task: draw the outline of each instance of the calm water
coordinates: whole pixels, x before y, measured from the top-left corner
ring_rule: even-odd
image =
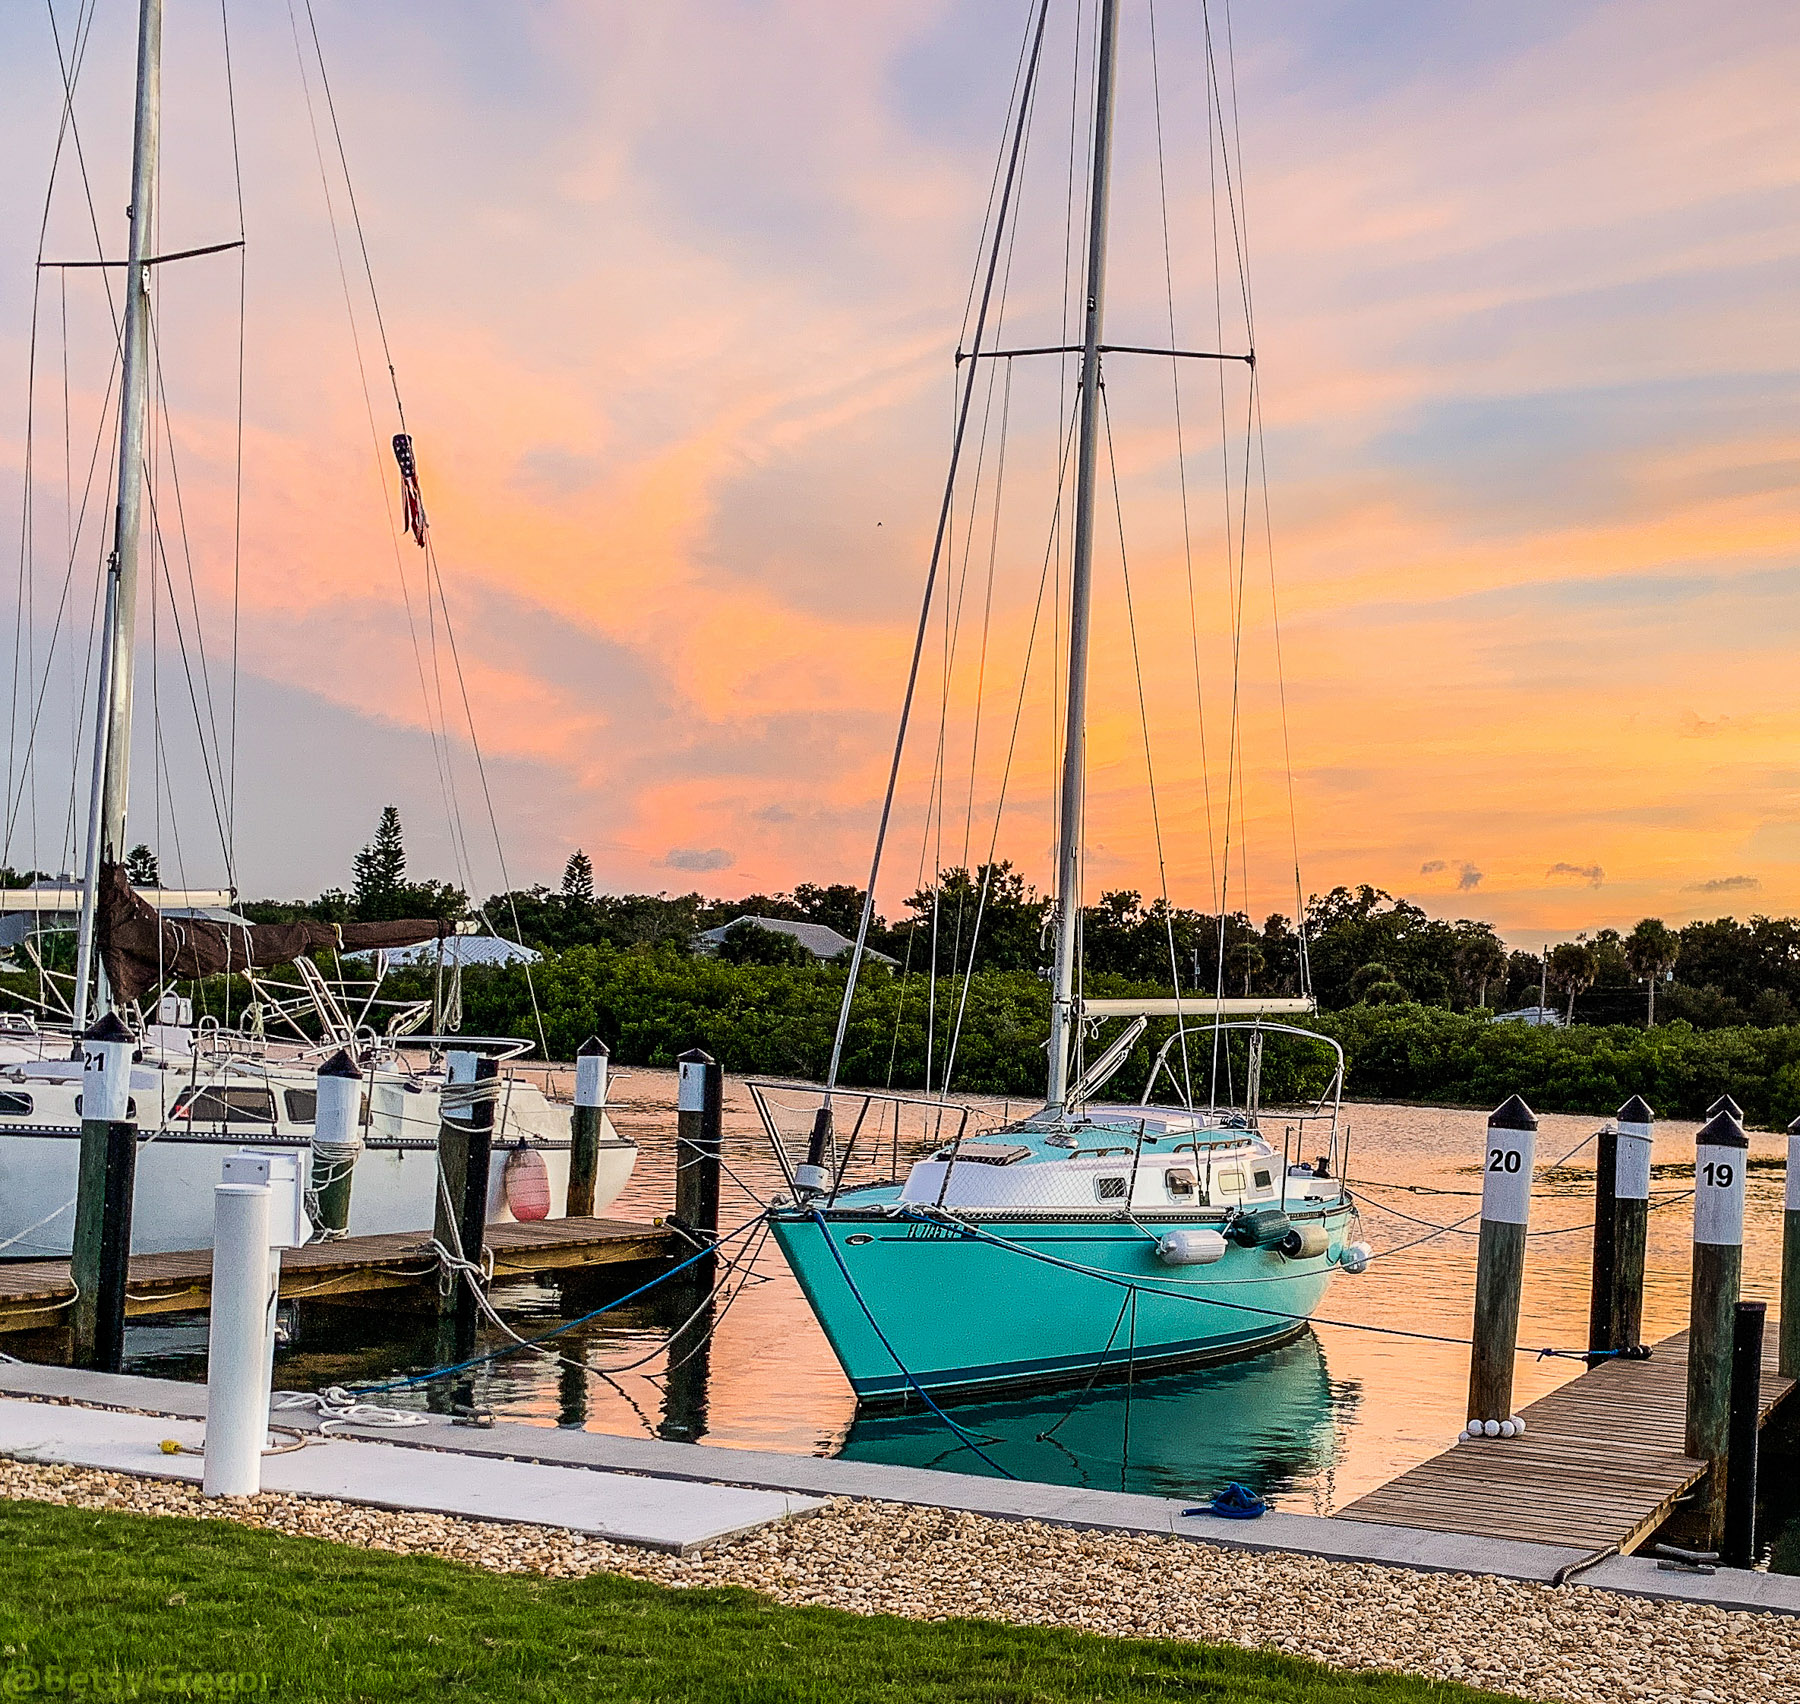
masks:
[[[1473,1221],[1464,1233],[1437,1236],[1333,1285],[1309,1334],[1270,1355],[1220,1368],[955,1410],[995,1459],[1018,1477],[1183,1496],[1208,1494],[1230,1479],[1246,1481],[1284,1509],[1329,1513],[1449,1444],[1462,1424],[1468,1353],[1462,1342],[1470,1326],[1475,1242]],[[852,1394],[776,1248],[751,1237],[732,1246],[756,1250],[722,1290],[709,1343],[695,1327],[668,1343],[695,1301],[659,1292],[566,1333],[557,1344],[595,1377],[522,1353],[491,1365],[476,1378],[476,1402],[511,1420],[988,1473],[985,1463],[931,1417],[857,1419]],[[1464,1111],[1363,1104],[1347,1111],[1365,1238],[1379,1250],[1396,1249],[1478,1210],[1484,1117]],[[1589,1279],[1594,1117],[1544,1117],[1520,1343],[1579,1350],[1585,1343]],[[431,1320],[382,1300],[363,1307],[305,1307],[277,1359],[277,1384],[296,1389],[394,1376],[433,1365]],[[643,1221],[672,1204],[674,1073],[639,1070],[615,1076],[615,1121],[643,1145],[637,1173],[612,1214]],[[1665,1173],[1654,1181],[1648,1268],[1644,1331],[1651,1342],[1685,1327],[1690,1243],[1689,1177]],[[1777,1298],[1783,1141],[1754,1134],[1748,1194],[1744,1295]],[[749,1221],[780,1181],[747,1092],[727,1083],[724,1230]],[[496,1293],[513,1327],[529,1336],[607,1299],[589,1280],[518,1282]],[[127,1350],[137,1371],[204,1378],[204,1321],[131,1327]],[[1516,1403],[1521,1407],[1581,1371],[1577,1361],[1520,1359]],[[1691,1166],[1694,1124],[1658,1126],[1657,1165]],[[1778,1538],[1776,1565],[1800,1572],[1800,1544]],[[1775,1527],[1800,1512],[1770,1503]],[[417,1391],[382,1399],[423,1406]],[[1566,1172],[1544,1169],[1577,1148]]]

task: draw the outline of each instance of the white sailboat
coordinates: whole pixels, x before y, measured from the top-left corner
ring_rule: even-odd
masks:
[[[105,575],[85,853],[81,881],[0,891],[0,946],[26,947],[35,934],[75,921],[76,965],[66,990],[34,1020],[16,1014],[0,1025],[0,1260],[69,1255],[81,1148],[80,1037],[97,1013],[117,1013],[141,1042],[130,1085],[139,1137],[132,1247],[140,1253],[201,1247],[211,1239],[212,1196],[223,1152],[238,1146],[292,1147],[311,1176],[315,1071],[327,1056],[348,1048],[366,1082],[348,1232],[430,1230],[438,1198],[437,1139],[445,1044],[462,1039],[415,1033],[444,1012],[436,1001],[391,1007],[378,1029],[373,988],[354,1000],[315,965],[313,952],[375,952],[374,984],[380,983],[387,949],[446,936],[442,923],[255,925],[235,912],[235,891],[136,891],[125,875],[140,557],[144,554],[146,432],[154,380],[149,327],[150,269],[187,256],[154,254],[161,132],[162,0],[140,0],[131,197],[123,313],[115,511]],[[566,1205],[570,1148],[568,1109],[515,1071],[505,1073],[497,1099],[489,1218],[560,1216]],[[244,1027],[194,1022],[191,1004],[174,991],[175,982],[220,971],[248,977],[257,996]],[[608,1207],[630,1179],[637,1148],[602,1115],[593,1211]],[[486,1048],[514,1058],[529,1045],[500,1043]],[[280,986],[268,973],[285,965],[296,981]],[[49,988],[56,975],[36,960]]]

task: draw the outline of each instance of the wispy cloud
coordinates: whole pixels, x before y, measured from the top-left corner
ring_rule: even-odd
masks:
[[[1547,869],[1546,876],[1550,878],[1572,878],[1585,882],[1589,887],[1597,888],[1604,884],[1605,871],[1599,864],[1582,865],[1566,862],[1557,862]]]
[[[1761,890],[1763,884],[1759,878],[1748,875],[1734,875],[1726,877],[1711,879],[1685,885],[1681,891],[1707,895],[1716,895],[1755,892]]]
[[[661,861],[663,867],[692,872],[718,872],[732,867],[736,861],[733,853],[721,848],[678,848],[669,851]]]

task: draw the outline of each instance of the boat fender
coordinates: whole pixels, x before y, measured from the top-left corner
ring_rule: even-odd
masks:
[[[1329,1234],[1324,1225],[1315,1223],[1302,1226],[1293,1226],[1278,1245],[1279,1252],[1289,1260],[1313,1258],[1326,1254],[1329,1246]]]
[[[521,1141],[507,1156],[502,1176],[503,1197],[514,1220],[520,1222],[542,1221],[548,1217],[551,1205],[551,1190],[547,1167],[542,1154]]]
[[[1344,1245],[1338,1257],[1339,1264],[1343,1270],[1352,1275],[1361,1275],[1367,1270],[1373,1255],[1372,1246],[1365,1242],[1359,1241]]]
[[[1279,1210],[1271,1209],[1242,1213],[1231,1224],[1225,1233],[1230,1240],[1245,1248],[1279,1248],[1291,1230],[1291,1223],[1287,1215]]]
[[[1227,1247],[1226,1239],[1217,1230],[1204,1229],[1173,1230],[1164,1234],[1155,1245],[1158,1258],[1168,1265],[1207,1265],[1219,1261],[1225,1254]]]

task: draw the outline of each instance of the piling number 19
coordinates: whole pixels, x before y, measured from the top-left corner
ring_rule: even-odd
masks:
[[[1731,1246],[1742,1243],[1744,1212],[1744,1154],[1736,1148],[1708,1142],[1697,1150],[1694,1241],[1704,1244]]]

